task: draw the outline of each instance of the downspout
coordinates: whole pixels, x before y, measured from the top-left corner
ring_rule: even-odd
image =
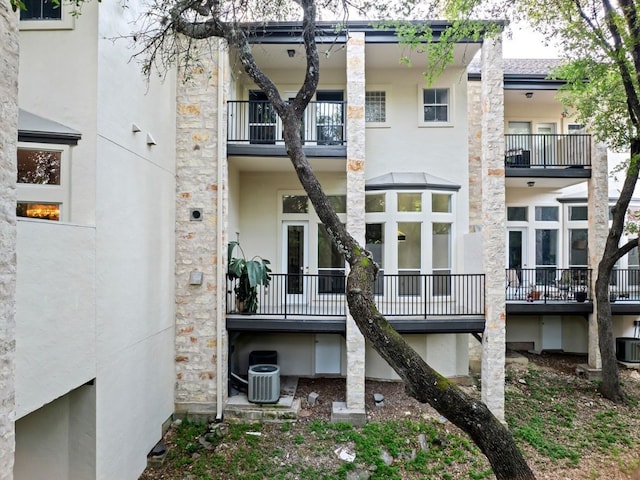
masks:
[[[224,231],[223,227],[226,221],[224,214],[224,201],[226,188],[224,174],[224,161],[226,161],[226,123],[224,106],[225,70],[225,64],[222,60],[224,54],[223,41],[219,38],[217,52],[217,73],[218,77],[217,88],[217,188],[216,224],[217,268],[216,308],[217,320],[216,333],[217,337],[216,376],[216,422],[221,422],[223,417],[223,378],[223,360],[224,356],[223,335],[223,328],[225,328],[224,298],[225,292],[225,264]]]

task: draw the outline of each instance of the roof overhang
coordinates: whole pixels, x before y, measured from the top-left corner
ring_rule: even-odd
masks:
[[[59,123],[20,109],[18,120],[18,140],[22,142],[76,145],[81,138],[81,133],[71,128]]]
[[[422,172],[391,172],[365,181],[365,191],[386,190],[435,190],[456,191],[460,190],[461,186],[444,179]]]

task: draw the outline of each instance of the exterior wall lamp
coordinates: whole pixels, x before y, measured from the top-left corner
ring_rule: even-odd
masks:
[[[526,98],[530,99],[531,98],[533,97],[533,92],[526,92],[525,94]]]
[[[293,49],[289,49],[288,48],[287,53],[290,58],[293,58],[295,55],[296,51]]]

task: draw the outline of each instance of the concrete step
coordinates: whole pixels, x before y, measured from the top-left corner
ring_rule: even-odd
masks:
[[[224,420],[230,422],[246,423],[249,422],[284,422],[297,420],[300,407],[300,399],[295,399],[295,392],[297,387],[298,377],[281,377],[280,381],[281,385],[280,393],[280,397],[277,403],[271,404],[258,404],[249,402],[246,394],[242,393],[229,397],[228,401],[224,409]]]

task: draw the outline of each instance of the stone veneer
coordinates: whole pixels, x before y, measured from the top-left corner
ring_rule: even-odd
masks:
[[[0,479],[8,480],[13,478],[15,446],[15,300],[16,276],[16,225],[15,208],[16,196],[15,185],[16,179],[18,96],[18,17],[9,7],[9,1],[2,1],[0,5],[0,61],[0,146],[0,235]]]
[[[209,56],[203,56],[201,67],[190,76],[189,80],[179,85],[177,91],[176,214],[176,323],[175,354],[176,374],[175,403],[176,413],[212,415],[216,411],[218,364],[223,368],[222,383],[226,399],[227,340],[224,322],[224,300],[225,284],[219,285],[219,266],[226,256],[226,222],[225,215],[218,219],[218,204],[226,205],[226,116],[221,122],[219,115],[224,107],[227,57],[225,48],[212,48]],[[203,285],[189,285],[190,274],[195,271],[203,273]],[[218,184],[218,162],[224,162],[224,182]],[[198,222],[191,219],[191,209],[202,209],[202,218]],[[218,229],[222,229],[222,241],[219,245]],[[218,332],[218,325],[222,325],[222,331]]]
[[[595,283],[597,275],[597,268],[604,250],[609,229],[608,164],[606,145],[592,143],[591,176],[588,181],[588,229],[589,263],[593,268],[591,291],[595,293]],[[601,369],[602,365],[599,347],[599,341],[597,321],[597,301],[594,294],[593,301],[593,313],[589,315],[588,338],[588,364],[591,369]]]
[[[361,245],[365,245],[365,119],[364,115],[365,103],[365,38],[363,32],[354,32],[349,34],[347,45],[347,189],[347,229]],[[351,316],[347,314],[346,327],[347,380],[347,408],[352,411],[365,413],[365,340]]]
[[[482,49],[482,58],[481,69],[482,73],[481,88],[482,122],[481,133],[482,189],[482,219],[483,253],[485,280],[485,314],[486,324],[483,336],[482,371],[482,400],[498,419],[504,420],[505,343],[506,339],[506,318],[504,276],[505,242],[505,180],[504,157],[504,85],[502,51],[502,42],[499,38],[485,40]]]
[[[469,155],[468,159],[469,177],[469,228],[470,232],[478,231],[482,224],[482,165],[481,158],[482,118],[481,83],[474,81],[467,82],[467,113],[469,134],[468,135],[468,145]]]

